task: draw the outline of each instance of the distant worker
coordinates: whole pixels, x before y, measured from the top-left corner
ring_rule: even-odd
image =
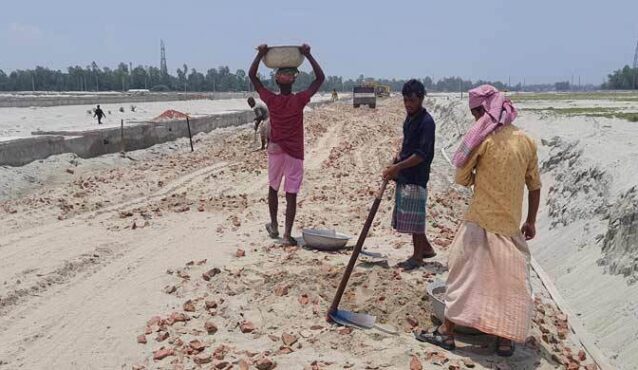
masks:
[[[97,117],[98,121],[98,124],[102,124],[101,120],[102,120],[103,117],[105,117],[105,114],[100,107],[100,105],[97,105],[97,107],[95,111],[94,112],[94,117]]]
[[[258,133],[258,131],[261,139],[261,150],[266,149],[270,138],[270,126],[268,109],[265,105],[261,103],[257,103],[253,97],[249,97],[247,101],[249,105],[253,110],[255,114],[255,120],[254,118],[255,127],[254,125],[255,137],[254,142],[256,142]]]
[[[332,94],[332,102],[334,102],[338,101],[338,94],[336,90],[337,89],[333,89]]]
[[[278,211],[278,192],[283,178],[285,178],[284,187],[287,205],[285,217],[285,227],[283,238],[283,245],[297,245],[296,241],[291,235],[293,225],[296,213],[297,195],[301,187],[303,176],[304,142],[303,109],[310,101],[311,97],[319,90],[325,78],[324,73],[310,51],[310,46],[305,44],[300,47],[300,51],[311,64],[316,77],[307,89],[298,93],[293,93],[292,88],[299,72],[296,67],[278,68],[275,74],[275,81],[279,88],[278,94],[266,89],[257,75],[259,64],[268,51],[266,44],[258,46],[258,53],[251,66],[248,74],[250,79],[261,99],[268,107],[270,118],[271,131],[270,142],[268,146],[268,166],[269,188],[268,200],[270,216],[270,222],[265,226],[270,238],[279,238],[277,215]]]

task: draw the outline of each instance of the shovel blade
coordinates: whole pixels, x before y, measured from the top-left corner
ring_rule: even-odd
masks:
[[[374,316],[362,313],[358,313],[342,310],[336,310],[338,311],[329,314],[330,318],[335,322],[341,325],[352,327],[355,327],[363,329],[369,329],[374,327],[376,321],[376,317]]]
[[[380,253],[376,252],[372,252],[365,250],[363,250],[359,253],[361,254],[369,257],[381,259],[385,259],[388,258],[384,255]]]

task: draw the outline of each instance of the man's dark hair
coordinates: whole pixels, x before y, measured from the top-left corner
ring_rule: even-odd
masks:
[[[423,84],[419,81],[415,79],[411,79],[404,84],[402,90],[402,95],[405,96],[409,96],[414,95],[418,97],[419,98],[423,98],[425,95],[425,89]]]

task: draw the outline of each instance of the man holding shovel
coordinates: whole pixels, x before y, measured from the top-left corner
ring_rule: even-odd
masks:
[[[436,254],[426,236],[426,218],[427,188],[432,160],[434,156],[435,134],[435,121],[422,105],[426,91],[422,83],[413,79],[404,84],[402,93],[407,116],[403,124],[403,141],[401,150],[395,159],[394,163],[383,171],[383,179],[388,180],[392,179],[396,180],[396,192],[395,205],[392,218],[392,226],[397,232],[412,234],[414,250],[412,257],[397,265],[405,270],[411,270],[422,266],[425,259],[434,257]]]
[[[268,200],[271,221],[265,226],[271,238],[279,238],[277,215],[278,209],[278,192],[282,179],[285,178],[284,187],[287,202],[285,226],[283,241],[283,245],[294,245],[298,244],[291,236],[292,228],[296,213],[297,194],[301,186],[303,175],[304,143],[303,128],[303,109],[309,102],[311,98],[319,89],[325,78],[323,71],[310,52],[310,46],[305,44],[300,47],[300,51],[307,59],[313,67],[315,78],[307,90],[297,93],[292,93],[292,87],[296,79],[298,72],[297,68],[278,68],[275,74],[275,80],[279,88],[279,94],[274,93],[265,88],[257,76],[259,64],[268,51],[268,45],[260,45],[256,56],[249,70],[249,77],[261,99],[267,106],[270,114],[271,134],[268,150],[269,193]]]

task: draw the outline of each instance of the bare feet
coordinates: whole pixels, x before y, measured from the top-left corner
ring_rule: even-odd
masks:
[[[268,233],[271,238],[276,239],[279,237],[279,233],[277,227],[278,226],[274,226],[270,223],[266,223],[265,227]]]
[[[298,244],[296,240],[290,236],[284,236],[283,239],[283,243],[281,243],[285,246],[297,246]]]

